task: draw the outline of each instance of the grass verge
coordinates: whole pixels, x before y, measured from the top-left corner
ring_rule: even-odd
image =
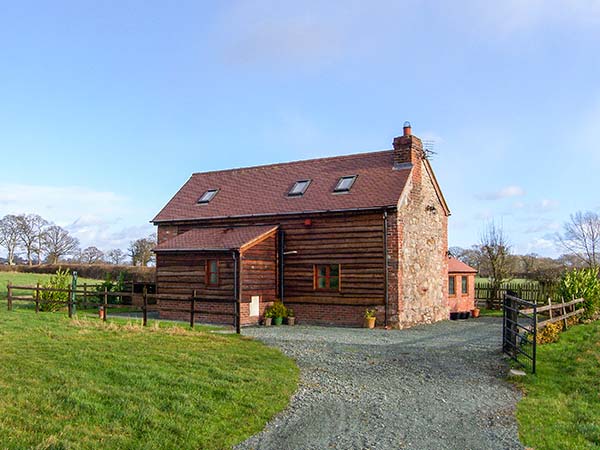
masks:
[[[559,342],[538,346],[537,376],[529,375],[522,381],[517,382],[526,394],[517,407],[517,415],[520,437],[524,445],[537,449],[600,449],[600,321],[589,324],[575,326],[562,333]]]
[[[70,320],[62,313],[36,313],[23,309],[11,312],[0,309],[0,449],[43,448],[79,449],[94,448],[163,448],[167,449],[198,448],[217,449],[228,448],[261,430],[269,419],[286,406],[297,385],[298,371],[294,363],[278,351],[253,340],[236,335],[212,334],[205,329],[190,330],[175,324],[162,324],[145,328],[124,320],[113,320],[103,323],[96,319],[82,318]]]

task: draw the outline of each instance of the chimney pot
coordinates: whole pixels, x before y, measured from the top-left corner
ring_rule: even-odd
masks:
[[[410,136],[411,134],[411,125],[409,121],[405,121],[403,127],[403,135],[406,136]]]

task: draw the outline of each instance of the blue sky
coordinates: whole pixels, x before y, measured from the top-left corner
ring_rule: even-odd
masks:
[[[3,167],[0,183],[0,213],[36,212],[71,230],[86,245],[126,248],[128,241],[153,231],[149,221],[193,172],[390,148],[404,121],[411,120],[414,134],[435,141],[434,168],[451,209],[450,245],[468,246],[476,242],[487,219],[502,223],[516,251],[557,255],[552,236],[573,211],[599,209],[600,137],[600,1],[546,0],[489,2],[458,0],[451,2],[419,1],[315,2],[241,1],[204,2],[125,1],[89,2],[79,1],[0,2],[0,145]]]

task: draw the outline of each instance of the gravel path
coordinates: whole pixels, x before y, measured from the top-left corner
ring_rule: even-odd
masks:
[[[517,391],[503,380],[507,367],[498,348],[502,323],[493,318],[481,318],[477,320],[450,321],[398,331],[333,328],[301,326],[244,329],[243,333],[277,347],[296,360],[301,370],[300,386],[287,409],[268,424],[264,431],[241,444],[239,449],[399,449],[504,449],[523,448],[518,440],[514,409],[519,396]]]

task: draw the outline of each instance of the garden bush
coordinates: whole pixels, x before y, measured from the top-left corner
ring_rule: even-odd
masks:
[[[553,322],[555,323],[550,323],[543,328],[537,330],[537,338],[536,340],[537,344],[543,344],[555,342],[559,339],[560,333],[562,332],[563,326],[562,322]]]
[[[43,288],[47,288],[64,290],[64,292],[50,291],[41,290],[40,294],[40,310],[53,312],[58,310],[65,306],[66,302],[69,300],[67,291],[71,285],[72,278],[69,269],[63,269],[59,268],[56,272],[56,274],[51,277],[48,282],[42,285]]]
[[[592,269],[574,269],[563,274],[560,284],[560,294],[567,302],[575,298],[582,298],[585,300],[583,304],[585,309],[584,318],[592,318],[600,309],[600,281],[598,277],[598,268]]]

